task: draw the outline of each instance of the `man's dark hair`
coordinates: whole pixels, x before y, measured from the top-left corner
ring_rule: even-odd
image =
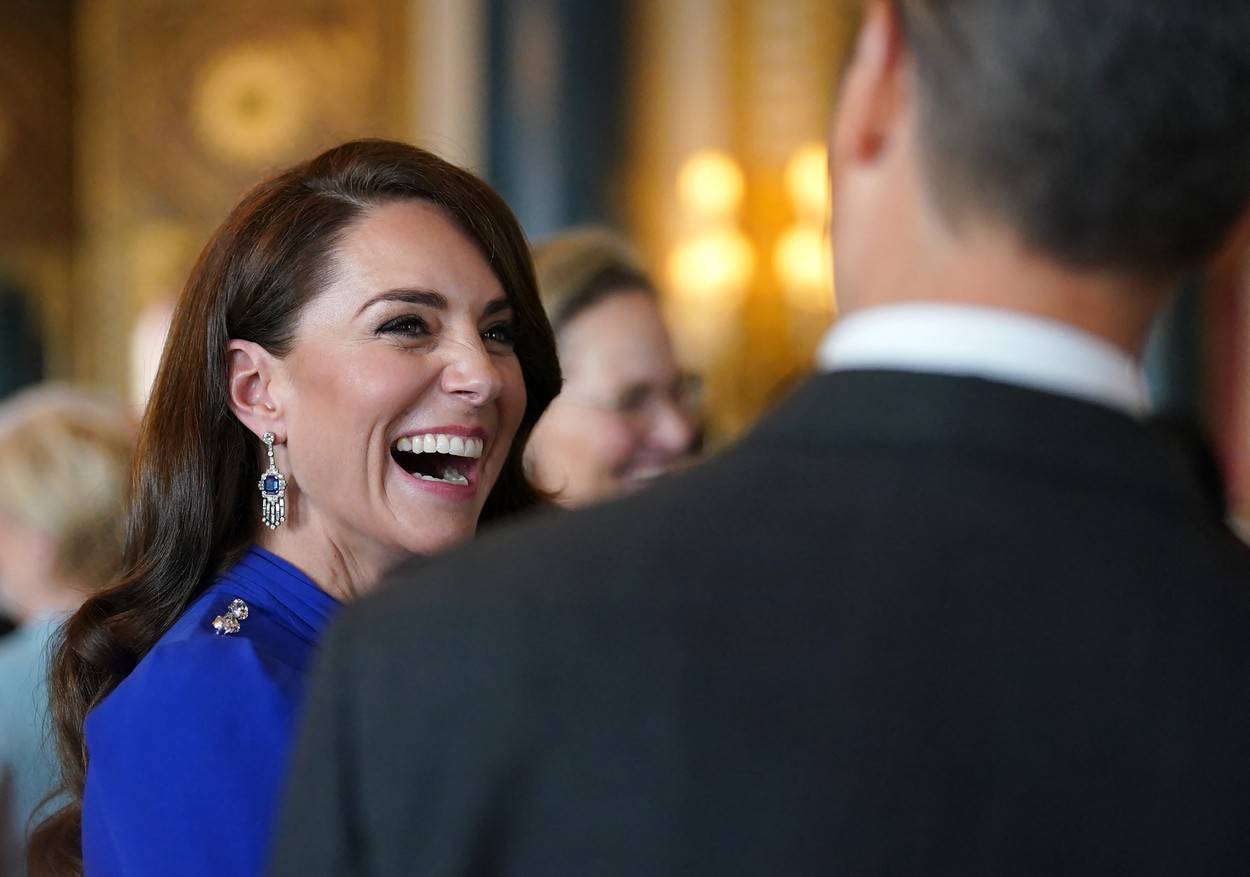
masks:
[[[940,210],[955,227],[977,214],[1008,223],[1032,247],[1073,266],[1151,274],[1180,272],[1216,251],[1250,200],[1250,1],[1233,0],[896,0],[906,41],[915,56],[924,172]]]

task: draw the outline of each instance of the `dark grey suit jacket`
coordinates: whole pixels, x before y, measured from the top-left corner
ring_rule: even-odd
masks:
[[[581,513],[548,516],[500,531],[407,575],[344,614],[327,645],[315,685],[277,843],[274,875],[645,875],[1245,873],[1250,869],[1250,554],[1221,523],[1217,503],[1186,456],[1146,426],[1096,405],[979,380],[883,372],[819,376],[804,386],[737,447],[644,495]]]

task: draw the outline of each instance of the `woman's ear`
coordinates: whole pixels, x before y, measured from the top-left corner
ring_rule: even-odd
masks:
[[[230,339],[227,349],[229,404],[236,417],[258,437],[267,432],[273,433],[279,442],[284,441],[286,436],[283,406],[280,401],[280,385],[284,374],[279,360],[258,344],[249,341]]]

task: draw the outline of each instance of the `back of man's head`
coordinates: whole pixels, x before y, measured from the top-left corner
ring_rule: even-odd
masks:
[[[905,42],[914,58],[920,122],[918,139],[924,177],[939,211],[956,230],[970,219],[987,218],[1013,228],[1027,246],[1074,268],[1156,275],[1180,272],[1213,254],[1250,200],[1250,1],[1233,0],[896,0]]]

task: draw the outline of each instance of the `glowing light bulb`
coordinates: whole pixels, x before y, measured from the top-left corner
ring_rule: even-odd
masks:
[[[744,175],[737,163],[729,155],[713,150],[705,150],[694,154],[682,164],[677,177],[677,190],[681,205],[699,218],[719,218],[731,216],[740,208],[745,189]]]
[[[800,224],[789,228],[779,238],[773,251],[773,267],[781,281],[787,297],[792,305],[803,310],[816,311],[828,310],[832,302],[832,259],[828,238],[815,226]]]
[[[687,302],[693,305],[713,305],[725,307],[735,307],[741,303],[754,270],[755,254],[749,239],[734,228],[718,228],[692,237],[678,245],[671,253],[668,264],[668,275],[673,289]]]
[[[785,184],[787,192],[798,214],[802,217],[821,223],[828,209],[830,190],[827,161],[827,150],[823,144],[811,143],[799,149],[787,163],[785,171]]]

